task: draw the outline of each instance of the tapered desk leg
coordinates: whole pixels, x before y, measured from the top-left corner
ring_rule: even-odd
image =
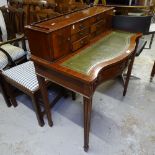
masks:
[[[92,98],[89,98],[83,97],[84,107],[84,151],[87,152],[89,148],[89,138],[90,124],[91,118],[92,104]]]
[[[42,96],[43,100],[43,105],[44,103],[45,110],[47,117],[49,126],[53,126],[52,118],[51,114],[51,110],[48,98],[48,93],[45,80],[44,78],[38,75],[37,76],[38,80],[40,89],[41,91]]]
[[[150,82],[152,82],[155,72],[155,61],[151,72]]]

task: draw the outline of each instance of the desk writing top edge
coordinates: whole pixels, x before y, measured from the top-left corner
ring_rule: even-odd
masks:
[[[76,52],[58,60],[54,62],[50,62],[37,57],[33,55],[32,54],[31,58],[35,63],[36,64],[43,66],[48,69],[53,70],[62,74],[68,75],[81,80],[89,83],[90,82],[94,81],[98,75],[100,71],[118,63],[119,62],[120,62],[128,57],[132,54],[133,54],[134,50],[136,46],[136,42],[137,38],[138,38],[143,34],[139,33],[135,33],[130,39],[130,44],[126,51],[124,51],[121,55],[116,58],[113,59],[106,62],[103,62],[94,67],[94,68],[89,75],[84,75],[86,74],[79,73],[68,68],[62,66],[61,64],[66,60],[74,55],[79,52],[81,52],[82,49],[81,49]],[[91,43],[87,46],[83,48],[85,48],[89,47]],[[132,52],[128,53],[127,52],[128,50]]]
[[[131,52],[127,50],[130,44],[130,38],[136,34],[128,32],[122,31],[112,31],[111,33],[102,38],[92,45],[85,49],[79,53],[76,54],[67,60],[61,63],[60,65],[67,68],[75,71],[89,76],[94,68],[100,64],[103,63],[105,63],[116,58],[120,56],[126,51],[127,52]]]
[[[101,13],[103,13],[114,9],[114,7],[110,7],[102,6],[103,5],[99,6],[101,5],[97,6],[92,7],[92,8],[96,7],[97,8],[101,8],[101,6],[103,10],[98,12],[91,15],[87,14],[89,15],[85,15],[87,16],[83,18],[79,18],[78,20],[70,22],[65,22],[68,23],[63,25],[57,26],[53,25],[53,27],[45,26],[47,25],[42,25],[42,23],[51,22],[52,24],[52,20],[53,22],[56,18],[48,20],[48,21],[38,23],[37,25],[37,23],[33,25],[29,25],[25,26],[26,29],[29,30],[27,29],[39,31],[47,34],[60,29],[64,27],[65,25],[66,27],[69,26],[73,25],[79,22],[81,22],[87,19],[97,15]],[[78,11],[72,12],[70,15],[75,14],[76,14],[76,15],[81,13],[79,9]],[[66,18],[68,15],[63,15],[58,17],[59,18],[61,18],[66,19]],[[87,9],[91,9],[91,6],[90,8],[85,8]],[[82,10],[83,12],[86,10]]]

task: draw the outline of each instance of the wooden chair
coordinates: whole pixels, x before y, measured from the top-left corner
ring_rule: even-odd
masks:
[[[154,60],[154,64],[152,69],[150,79],[150,81],[151,83],[155,74],[155,62]]]
[[[145,46],[145,49],[152,49],[151,48],[154,37],[155,31],[155,23],[150,22],[152,21],[152,17],[153,17],[152,15],[140,16],[136,16],[120,15],[116,15],[117,16],[113,18],[117,18],[113,20],[115,20],[120,19],[121,21],[120,22],[121,24],[119,25],[121,29],[122,26],[123,30],[125,26],[128,29],[126,30],[131,30],[131,32],[133,31],[132,28],[133,27],[134,27],[134,31],[137,32],[141,32],[145,35],[151,35],[151,38],[149,42],[149,47],[147,48]],[[124,19],[126,22],[126,19],[128,23],[124,24],[123,25]],[[142,24],[143,26],[140,25]],[[136,23],[137,21],[137,25]],[[131,26],[131,29],[130,28]]]
[[[44,9],[51,9],[55,11],[56,4],[54,0],[43,0],[45,1],[39,0],[21,0],[23,1],[17,0],[10,0],[9,5],[15,8],[22,8],[24,11],[25,16],[24,21],[24,25],[28,25],[34,22],[34,21],[38,21],[37,20],[34,16],[34,12],[37,11]]]
[[[17,9],[10,6],[8,7],[3,6],[5,7],[2,7],[0,8],[1,12],[2,12],[6,27],[7,33],[7,39],[12,39],[16,37],[16,34],[23,34],[24,32],[24,13],[23,9],[19,9],[21,8]]]
[[[112,24],[113,28],[114,28],[127,31],[132,32],[140,32],[144,34],[146,34],[149,30],[151,22],[151,20],[152,16],[136,16],[120,15],[115,15],[114,17],[113,15],[113,20]],[[142,51],[144,48],[147,42],[147,41],[143,39],[139,39],[136,52],[136,56],[139,56]]]
[[[3,7],[4,8],[1,8],[0,9],[1,10],[2,9],[3,14],[0,12],[0,20],[1,18],[0,27],[0,87],[2,91],[1,91],[3,95],[8,107],[12,106],[11,105],[8,100],[7,93],[4,88],[4,84],[3,79],[1,75],[2,70],[5,70],[16,65],[24,62],[27,61],[27,51],[25,43],[25,39],[24,35],[22,35],[18,38],[14,38],[16,34],[17,31],[11,31],[15,29],[9,29],[4,26],[8,24],[10,20],[10,24],[13,22],[14,24],[13,19],[15,19],[14,20],[16,24],[17,18],[12,18],[10,17],[14,17],[16,16],[11,16],[9,12],[8,13],[7,8]],[[14,45],[18,45],[19,41],[22,45],[22,48]],[[13,38],[14,39],[6,40],[9,38]],[[5,21],[8,21],[6,24],[5,25]],[[16,15],[15,13],[14,15]],[[10,19],[11,18],[11,20],[8,19]],[[12,26],[14,26],[13,24]],[[1,29],[2,27],[2,31]],[[15,30],[17,30],[16,28]],[[4,25],[1,25],[2,24]]]
[[[49,108],[49,106],[44,100],[44,98],[41,98],[43,103],[44,111],[41,111],[41,109],[39,99],[41,95],[37,78],[35,71],[34,65],[32,61],[28,61],[28,62],[22,64],[11,68],[7,70],[2,72],[4,87],[7,92],[8,101],[7,102],[8,105],[13,105],[15,108],[17,105],[15,94],[15,91],[14,93],[13,88],[14,87],[18,89],[26,94],[31,97],[33,105],[39,125],[42,126],[44,125],[44,121],[43,118],[44,114],[47,114],[47,112],[63,95],[63,88],[54,99],[51,104]],[[52,121],[48,124],[51,126],[53,125]]]
[[[151,35],[151,38],[149,43],[149,47],[147,48],[145,46],[145,50],[146,49],[151,49],[154,38],[155,32],[155,23],[151,23],[150,26],[149,30],[148,31],[148,32],[143,33],[146,35]]]
[[[3,18],[5,23],[5,30],[3,25],[3,27],[1,27],[2,22],[1,24],[0,22],[0,30],[1,34],[0,47],[0,70],[4,69],[9,66],[11,65],[12,66],[19,63],[23,62],[27,60],[27,52],[25,40],[25,37],[23,33],[24,29],[22,28],[24,27],[23,22],[23,12],[18,11],[11,8],[9,9],[5,7],[1,7],[0,10],[2,11],[2,15],[4,15],[0,18]],[[18,34],[20,34],[20,37],[16,38],[17,33]],[[17,47],[21,44],[22,47]],[[7,35],[5,38],[4,35],[7,34]],[[8,62],[8,58],[10,59]],[[6,31],[6,32],[3,31],[7,30]],[[11,63],[11,64],[9,63],[10,61]]]
[[[83,3],[83,0],[75,1],[77,0],[55,0],[55,1],[57,5],[55,9],[57,13],[58,12],[64,14],[70,12],[86,8],[87,7],[89,7],[87,5]]]
[[[40,10],[36,10],[31,12],[31,22],[35,22],[43,20],[49,18],[53,18],[57,16],[60,16],[61,14],[56,12],[51,9],[42,9]]]
[[[130,32],[139,32],[143,33],[143,34],[149,30],[150,25],[152,16],[134,16],[120,15],[117,15],[113,16],[112,26],[114,29],[127,31]],[[141,38],[140,37],[137,41],[135,56],[139,56],[140,54],[143,50],[144,49],[147,42],[147,41]],[[126,93],[129,80],[130,77],[126,75],[129,73],[127,71],[127,74],[125,73],[122,74],[122,79],[124,83],[124,88],[125,86],[123,94],[125,96]],[[133,77],[138,78],[132,75],[130,76]],[[124,79],[126,76],[126,80]],[[131,75],[131,72],[130,73]]]

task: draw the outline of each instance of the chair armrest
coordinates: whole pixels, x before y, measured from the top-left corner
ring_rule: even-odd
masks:
[[[8,60],[8,64],[12,66],[15,66],[15,63],[11,57],[8,52],[0,47],[0,52],[4,53],[6,56]]]
[[[26,38],[23,34],[21,37],[12,39],[7,41],[3,42],[0,43],[0,46],[7,44],[9,44],[10,42],[10,44],[15,42],[22,41],[26,40]]]
[[[144,33],[144,35],[155,34],[155,23],[154,23],[150,24],[150,26],[149,31]]]
[[[145,32],[144,35],[146,35],[155,34],[155,31],[150,31],[152,32]]]
[[[144,49],[147,42],[146,40],[140,39],[139,40],[138,45],[136,51],[136,57],[140,55],[143,50]]]

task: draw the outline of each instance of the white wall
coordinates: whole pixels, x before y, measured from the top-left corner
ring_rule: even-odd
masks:
[[[2,6],[7,4],[7,0],[0,0],[0,6]]]

